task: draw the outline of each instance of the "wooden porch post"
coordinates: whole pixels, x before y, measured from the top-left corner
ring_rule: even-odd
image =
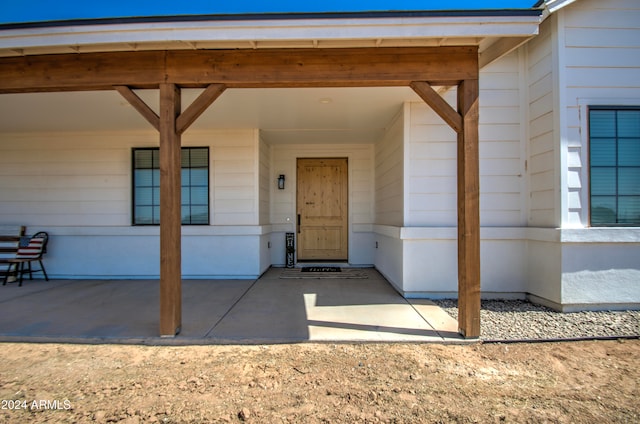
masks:
[[[480,231],[479,208],[479,138],[478,134],[479,110],[478,100],[479,94],[478,79],[464,80],[458,87],[458,111],[462,118],[462,130],[458,132],[457,145],[457,165],[458,221],[458,318],[459,332],[466,338],[476,338],[480,336]]]
[[[172,337],[179,333],[181,328],[181,138],[176,129],[176,121],[181,111],[180,90],[175,84],[162,83],[160,87],[160,146],[159,150],[160,170],[160,336],[165,337]]]
[[[127,86],[113,86],[160,134],[160,233],[160,334],[164,337],[172,337],[179,333],[181,326],[181,135],[227,88],[221,84],[210,84],[185,111],[181,113],[181,91],[175,84],[164,83],[159,85],[160,93],[160,117]]]

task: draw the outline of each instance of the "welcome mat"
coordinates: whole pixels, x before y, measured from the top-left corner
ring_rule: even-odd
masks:
[[[339,267],[327,266],[312,266],[308,267],[305,267],[301,268],[301,272],[341,272],[341,268]]]
[[[322,268],[324,269],[332,267],[307,267],[303,268],[284,268],[281,272],[279,278],[284,279],[368,279],[369,275],[366,270],[355,268],[342,268],[335,267],[340,271],[319,271],[305,270],[305,268]]]

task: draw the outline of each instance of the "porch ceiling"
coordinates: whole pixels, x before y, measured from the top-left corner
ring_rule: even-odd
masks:
[[[263,137],[269,144],[294,143],[371,143],[376,141],[405,101],[422,101],[410,87],[307,88],[229,89],[193,124],[189,131],[232,128],[257,128],[262,130]],[[112,131],[153,131],[152,127],[115,91],[104,91],[7,94],[0,95],[0,132],[10,133],[19,132]],[[137,94],[158,113],[158,90],[136,90]],[[189,105],[202,90],[199,89],[183,89],[183,105]]]

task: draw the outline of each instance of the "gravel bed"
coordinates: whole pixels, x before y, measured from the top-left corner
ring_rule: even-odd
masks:
[[[481,340],[492,341],[535,340],[597,338],[640,336],[640,311],[622,311],[578,312],[564,313],[555,311],[546,307],[521,300],[481,300]],[[453,299],[435,300],[433,301],[456,319],[458,314],[457,305],[457,300]]]

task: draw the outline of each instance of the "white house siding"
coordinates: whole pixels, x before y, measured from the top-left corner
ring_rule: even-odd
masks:
[[[567,223],[562,227],[582,228],[589,225],[588,204],[588,146],[587,105],[640,105],[640,3],[632,0],[614,0],[604,1],[582,0],[561,11],[559,17],[563,27],[562,50],[566,85],[564,103],[566,135],[568,214]]]
[[[530,200],[529,225],[536,227],[548,227],[555,228],[559,226],[557,204],[559,185],[557,170],[559,166],[557,159],[557,153],[554,108],[554,77],[554,47],[553,42],[555,14],[541,24],[539,35],[531,40],[526,46],[526,52],[528,59],[527,75],[528,75],[529,146],[528,169],[530,181]]]
[[[402,226],[404,221],[404,173],[403,169],[404,159],[404,118],[407,107],[403,107],[387,128],[384,136],[375,145],[375,223],[379,225]]]
[[[617,308],[640,304],[640,235],[635,228],[605,229],[589,228],[588,105],[640,105],[640,5],[637,1],[613,0],[604,1],[582,0],[570,4],[549,17],[540,27],[540,34],[527,44],[529,68],[530,154],[531,192],[532,200],[530,225],[547,228],[530,229],[529,234],[528,261],[529,273],[528,291],[534,300],[562,310]]]
[[[348,158],[349,216],[349,263],[355,265],[373,265],[374,244],[372,234],[374,202],[373,181],[373,141],[369,144],[303,144],[304,140],[299,144],[275,144],[271,146],[271,180],[273,181],[271,195],[271,263],[279,267],[285,264],[285,232],[296,232],[296,174],[297,158],[330,157],[344,157]],[[286,179],[285,190],[278,190],[274,183],[279,174],[284,174]]]
[[[410,104],[405,104],[387,128],[384,135],[375,145],[374,159],[375,163],[375,207],[374,211],[375,233],[375,264],[378,270],[395,286],[401,290],[403,277],[403,256],[402,243],[399,238],[400,230],[404,222],[404,177],[405,179],[404,164],[406,160],[404,144],[405,136],[405,128],[408,122],[405,118],[410,112]]]
[[[271,200],[271,189],[275,184],[275,180],[271,178],[271,148],[260,136],[259,141],[259,179],[258,190],[259,224],[263,229],[260,241],[260,271],[263,272],[271,265],[271,240],[269,232]],[[258,138],[260,134],[256,131]]]
[[[396,285],[406,296],[452,297],[457,295],[457,186],[456,134],[435,112],[422,102],[407,104],[405,116],[404,167],[405,179],[404,197],[405,213],[404,225],[396,231],[391,229],[376,236],[390,244],[389,238],[395,237],[395,255],[386,255],[387,266],[403,276]],[[526,289],[526,233],[522,228],[526,223],[526,211],[525,145],[520,120],[523,98],[520,72],[524,59],[517,51],[482,69],[480,76],[480,168],[482,244],[481,249],[482,289],[485,296],[523,296]],[[456,90],[450,90],[445,95],[446,100],[455,106]],[[402,258],[401,270],[388,264],[394,258]]]
[[[26,225],[30,234],[42,229],[51,233],[50,248],[46,259],[48,272],[52,277],[85,278],[136,278],[157,277],[159,270],[159,228],[155,226],[131,226],[131,148],[157,146],[157,132],[74,132],[70,133],[0,134],[0,221]],[[258,166],[256,132],[252,130],[192,132],[183,135],[183,146],[210,146],[210,226],[183,226],[183,274],[186,278],[235,277],[254,276],[260,274],[259,245],[262,230],[258,223]]]
[[[587,111],[589,105],[640,105],[640,3],[633,0],[610,0],[606,1],[580,0],[561,10],[558,16],[560,31],[562,86],[564,95],[560,102],[564,139],[559,141],[566,158],[566,189],[567,203],[561,239],[562,245],[562,281],[561,300],[562,308],[567,310],[590,308],[621,308],[640,303],[640,233],[635,229],[624,228],[614,229],[589,228],[588,118]]]

